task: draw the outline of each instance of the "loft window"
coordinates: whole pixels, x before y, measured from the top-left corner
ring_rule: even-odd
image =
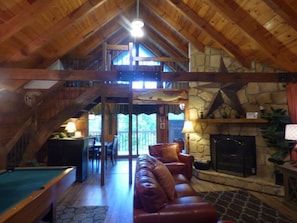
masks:
[[[157,82],[155,81],[133,81],[132,86],[132,88],[137,89],[152,89],[157,88]],[[113,59],[113,65],[129,65],[130,63],[129,52],[125,51],[124,51]],[[141,44],[139,44],[139,57],[154,57],[157,55],[155,55]],[[149,66],[160,66],[160,62],[152,61],[140,61],[139,60],[138,65]],[[163,70],[163,71],[167,72],[172,71],[167,65],[164,65]],[[136,47],[134,44],[133,55],[134,57],[136,54]],[[136,65],[135,61],[133,61],[133,65]],[[163,87],[167,84],[163,83]],[[120,82],[123,83],[125,82]]]

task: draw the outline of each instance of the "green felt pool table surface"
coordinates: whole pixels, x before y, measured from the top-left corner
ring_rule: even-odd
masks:
[[[0,205],[0,222],[7,222],[7,216],[14,215],[16,211],[18,215],[22,212],[33,211],[36,207],[43,206],[43,204],[40,205],[39,202],[48,204],[47,208],[57,200],[56,195],[62,192],[61,188],[67,189],[75,180],[75,168],[69,167],[32,167],[28,168],[16,168],[13,170],[0,171],[0,196],[1,200]],[[43,215],[45,211],[43,207],[40,207],[40,212],[36,218],[37,219]],[[31,210],[29,207],[33,205],[35,207]],[[23,213],[26,218],[29,213]]]

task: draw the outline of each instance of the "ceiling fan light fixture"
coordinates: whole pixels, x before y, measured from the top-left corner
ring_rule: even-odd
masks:
[[[131,31],[131,35],[134,37],[139,38],[143,36],[144,34],[143,30],[140,28],[133,28]]]
[[[144,33],[142,29],[144,25],[144,24],[143,20],[139,18],[139,0],[137,0],[136,11],[136,19],[135,17],[131,23],[131,29],[132,27],[131,34],[134,38],[141,37],[145,34]]]
[[[132,29],[136,29],[137,28],[141,29],[144,25],[144,24],[143,20],[139,18],[136,18],[132,21],[131,26],[132,24]]]
[[[142,19],[136,18],[132,21],[131,26],[132,26],[131,35],[134,37],[138,37],[138,38],[143,36],[144,34],[143,30],[142,29],[143,25],[144,27],[144,23]]]

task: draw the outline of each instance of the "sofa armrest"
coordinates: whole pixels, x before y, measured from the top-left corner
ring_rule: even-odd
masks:
[[[191,179],[193,172],[193,165],[194,159],[193,155],[181,153],[178,154],[178,155],[180,162],[184,163],[186,164],[185,171],[185,177],[189,180]]]
[[[198,203],[172,204],[167,205],[158,212],[154,213],[148,213],[141,210],[134,210],[134,223],[168,223],[177,222],[198,223],[196,222],[203,223],[216,223],[218,218],[216,211],[213,206],[206,202],[200,202]]]

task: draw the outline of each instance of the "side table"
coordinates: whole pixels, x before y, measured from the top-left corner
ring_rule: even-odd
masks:
[[[285,163],[285,164],[281,166],[283,174],[284,186],[285,193],[284,202],[287,206],[297,211],[297,163],[293,164],[289,163]]]

